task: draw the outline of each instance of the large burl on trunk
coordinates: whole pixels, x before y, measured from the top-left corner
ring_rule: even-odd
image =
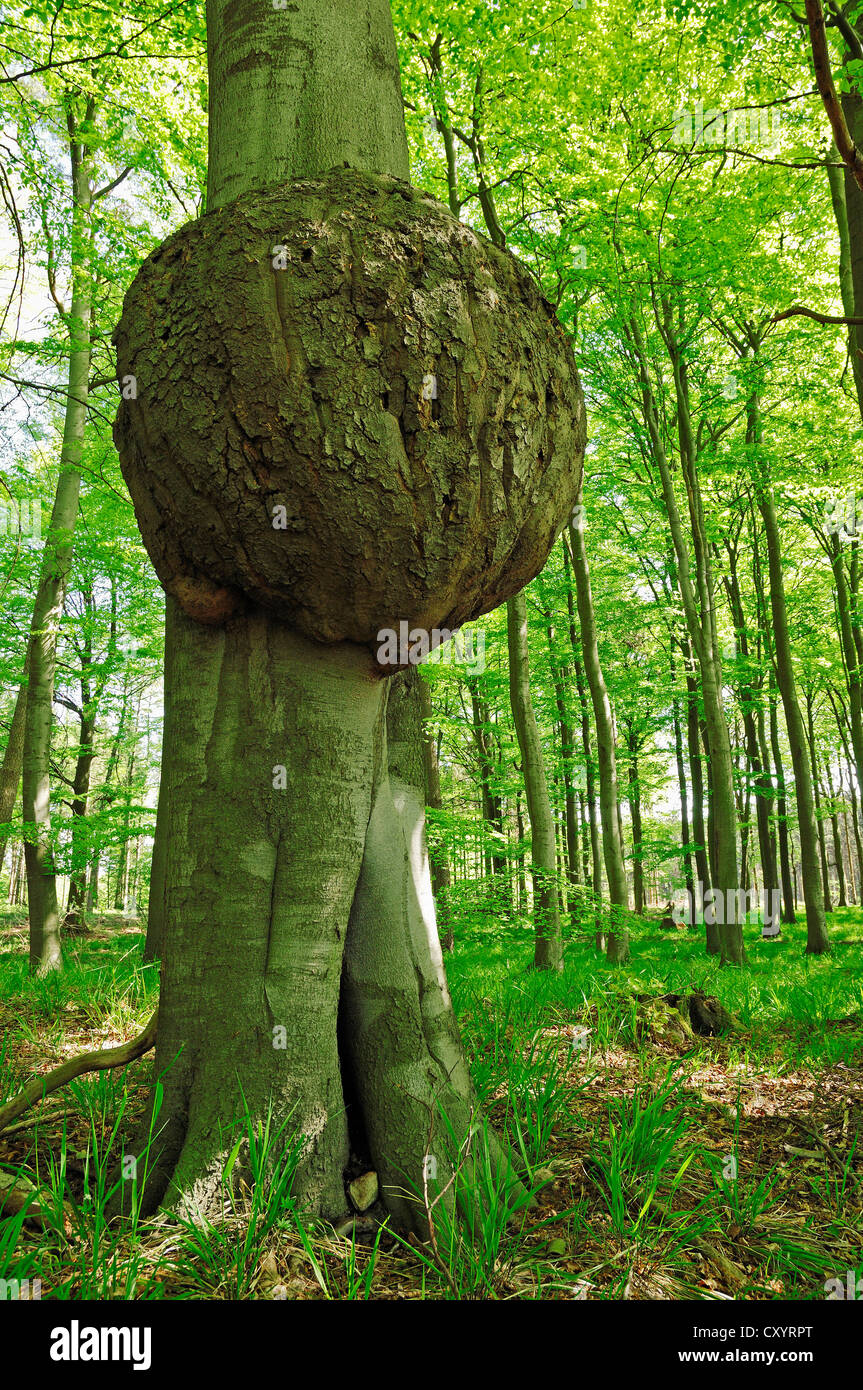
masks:
[[[534,577],[544,563],[574,493],[584,437],[578,378],[562,329],[525,267],[453,218],[441,203],[403,182],[342,167],[319,179],[257,190],[180,230],[147,260],[130,290],[116,338],[120,376],[134,375],[138,397],[124,402],[115,432],[124,472],[158,576],[189,617],[216,622],[251,599],[314,641],[374,643],[378,630],[406,619],[420,628],[455,628],[496,606]]]
[[[402,1225],[425,1228],[418,1201],[430,1132],[438,1185],[445,1185],[471,1123],[473,1095],[442,967],[425,845],[423,799],[408,754],[420,736],[398,691],[410,683],[377,662],[379,630],[452,628],[497,606],[537,574],[577,495],[584,444],[583,400],[571,348],[526,270],[400,178],[339,167],[327,173],[247,191],[174,235],[146,262],[129,292],[116,336],[119,378],[135,377],[136,393],[120,407],[115,436],[145,543],[168,595],[165,746],[153,901],[162,926],[162,984],[156,1066],[165,1093],[154,1113],[145,1198],[211,1216],[221,1209],[223,1167],[241,1108],[305,1135],[294,1195],[306,1209],[336,1220],[346,1211],[344,1176],[351,1147],[376,1168],[384,1205]],[[254,25],[279,33],[273,15],[216,0],[209,16],[231,29],[229,74],[240,71],[238,50],[267,51]],[[337,12],[303,2],[279,21],[327,28]],[[387,8],[374,0],[375,23],[394,52]],[[369,55],[370,72],[380,69],[380,47]]]

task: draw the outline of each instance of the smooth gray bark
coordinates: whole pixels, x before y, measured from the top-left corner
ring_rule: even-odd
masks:
[[[601,666],[588,560],[583,526],[571,524],[569,531],[571,556],[575,581],[577,610],[579,617],[584,668],[592,703],[596,733],[603,854],[610,901],[611,929],[608,934],[606,949],[609,960],[622,963],[629,957],[629,938],[627,922],[629,907],[629,896],[619,816],[617,766],[612,708]]]
[[[22,797],[30,924],[30,969],[42,975],[61,968],[60,922],[51,834],[50,753],[58,637],[71,567],[81,479],[80,468],[86,422],[91,348],[91,303],[90,258],[93,249],[90,223],[92,160],[87,145],[78,139],[70,112],[70,140],[73,206],[72,249],[73,296],[67,322],[69,337],[68,380],[59,476],[49,529],[45,541],[28,651],[29,680],[23,762]],[[92,101],[87,108],[87,119],[93,119]]]
[[[530,822],[534,895],[535,969],[562,970],[563,954],[558,896],[555,830],[550,801],[542,746],[531,697],[526,601],[523,592],[508,601],[507,616],[510,703],[522,760],[528,816]]]
[[[783,575],[780,535],[774,496],[767,478],[759,486],[758,505],[764,524],[767,543],[777,682],[783,702],[794,774],[800,838],[803,890],[807,919],[807,952],[822,953],[830,948],[827,933],[824,894],[819,862],[818,836],[811,764],[808,753],[805,724],[800,708],[791,653]]]
[[[25,664],[24,679],[18,691],[0,772],[0,826],[11,822],[20,785],[23,761],[27,695],[27,672]],[[2,869],[9,838],[4,833],[0,839],[0,871]]]

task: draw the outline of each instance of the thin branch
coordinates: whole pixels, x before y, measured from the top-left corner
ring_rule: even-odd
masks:
[[[99,53],[54,61],[53,54],[49,54],[49,61],[12,75],[3,75],[0,79],[0,85],[16,83],[24,78],[68,66],[95,63],[109,57],[130,58],[164,56],[185,56],[169,54],[164,55],[134,54],[127,52],[131,44],[158,25],[170,14],[185,7],[187,0],[177,0],[177,3],[171,5],[161,12],[151,21],[115,47],[107,49]],[[10,52],[15,52],[7,45],[2,45]]]
[[[855,30],[843,12],[841,6],[837,5],[834,0],[829,0],[829,8],[831,12],[831,17],[825,20],[826,27],[835,27],[839,30],[854,58],[863,59],[863,46]]]
[[[116,188],[132,171],[132,166],[126,166],[120,174],[112,181],[100,189],[93,192],[91,196],[91,201],[95,202],[104,197]]]

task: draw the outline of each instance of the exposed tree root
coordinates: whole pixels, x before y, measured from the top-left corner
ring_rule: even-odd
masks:
[[[81,1075],[89,1072],[110,1069],[127,1064],[152,1049],[156,1042],[158,1012],[156,1008],[141,1035],[117,1047],[87,1052],[70,1059],[45,1075],[37,1077],[27,1084],[21,1092],[0,1109],[0,1133],[14,1120],[39,1101]]]

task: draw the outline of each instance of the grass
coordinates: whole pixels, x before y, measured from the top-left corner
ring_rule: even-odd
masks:
[[[828,1283],[858,1269],[863,1215],[863,911],[849,908],[831,915],[834,949],[828,957],[806,957],[803,927],[784,928],[781,941],[747,940],[748,965],[720,970],[695,932],[661,932],[654,923],[633,934],[630,965],[610,968],[585,935],[571,934],[560,976],[533,972],[530,929],[469,916],[456,924],[456,950],[446,963],[450,985],[483,1110],[455,1181],[471,1219],[455,1219],[444,1201],[433,1206],[434,1242],[422,1246],[384,1227],[354,1241],[303,1217],[291,1193],[300,1142],[288,1123],[243,1115],[223,1174],[226,1219],[217,1226],[138,1214],[136,1179],[123,1188],[125,1222],[107,1220],[129,1123],[142,1112],[153,1061],[79,1079],[0,1137],[0,1176],[22,1174],[36,1184],[46,1220],[41,1228],[19,1216],[0,1221],[0,1279],[42,1279],[42,1298],[421,1299],[825,1298]],[[92,937],[69,939],[66,972],[42,981],[28,976],[23,915],[0,909],[0,1098],[6,1099],[33,1073],[84,1049],[116,1043],[140,1030],[156,1002],[157,969],[141,964],[142,934],[109,914]],[[698,991],[716,997],[739,1023],[720,1037],[695,1037],[657,997]],[[518,1188],[489,1140],[489,1124],[505,1136],[525,1173]]]

